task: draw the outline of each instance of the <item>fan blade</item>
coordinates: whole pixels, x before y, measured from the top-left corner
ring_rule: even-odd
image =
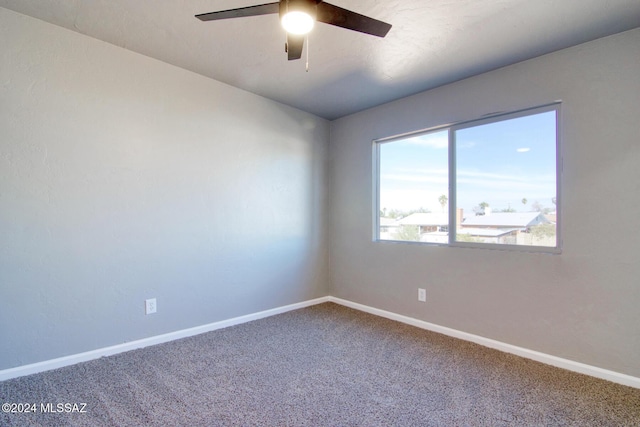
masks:
[[[304,44],[304,40],[305,36],[301,35],[287,34],[287,40],[286,51],[288,54],[288,60],[293,60],[300,59],[302,55],[303,46]]]
[[[317,21],[344,28],[384,38],[393,25],[335,6],[321,1],[317,6]]]
[[[202,21],[207,21],[224,19],[242,17],[254,16],[270,14],[279,12],[279,1],[274,3],[271,3],[253,6],[207,13],[196,15],[194,16]]]

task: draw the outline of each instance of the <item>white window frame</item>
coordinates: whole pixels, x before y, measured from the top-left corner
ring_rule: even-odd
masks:
[[[437,126],[430,128],[388,137],[380,138],[373,141],[373,224],[373,241],[383,243],[400,243],[414,245],[439,246],[487,249],[526,252],[536,252],[558,254],[562,253],[562,193],[561,189],[563,162],[561,146],[561,100],[552,103],[511,112],[489,114],[477,119]],[[556,246],[537,246],[456,241],[455,237],[457,232],[456,221],[457,208],[456,203],[457,190],[456,171],[456,143],[455,139],[456,131],[477,126],[543,113],[555,110],[556,120]],[[444,130],[448,130],[449,135],[448,158],[449,184],[448,199],[449,230],[447,243],[418,242],[380,239],[380,148],[382,144],[393,142],[411,137],[423,135]]]

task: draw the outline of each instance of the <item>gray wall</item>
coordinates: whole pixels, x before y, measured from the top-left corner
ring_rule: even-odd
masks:
[[[0,8],[0,259],[0,370],[87,351],[328,295],[326,224],[328,122],[319,118],[137,54]],[[144,316],[143,299],[157,297],[158,314]]]
[[[640,243],[635,232],[639,209],[640,156],[638,108],[640,88],[640,30],[635,30],[508,67],[332,122],[330,145],[327,121],[174,67],[0,8],[0,329],[0,370],[183,329],[329,294],[494,339],[640,377],[640,309]],[[515,110],[563,99],[564,188],[564,252],[560,256],[372,242],[371,140],[498,111]],[[143,299],[157,297],[159,312],[151,317],[143,315]],[[417,303],[416,287],[427,287],[428,303]]]
[[[394,102],[332,122],[330,147],[331,205],[331,252],[332,295],[518,346],[640,377],[640,241],[637,230],[640,207],[640,30],[638,29],[527,61]],[[372,242],[372,140],[461,120],[467,120],[498,111],[511,111],[562,100],[564,168],[562,184],[564,208],[564,251],[560,256],[481,249],[469,249]],[[417,287],[426,287],[428,303],[417,302]]]

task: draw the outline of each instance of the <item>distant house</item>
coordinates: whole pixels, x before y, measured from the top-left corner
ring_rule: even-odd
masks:
[[[469,236],[472,241],[477,241],[487,243],[510,244],[521,244],[531,227],[544,224],[551,224],[544,214],[539,212],[509,212],[491,213],[490,211],[483,215],[472,216],[464,219],[456,231],[458,235]]]
[[[552,212],[545,214],[546,219],[550,221],[552,223],[557,223],[557,212],[555,211],[553,212]]]
[[[531,227],[544,224],[553,224],[541,212],[508,212],[492,213],[487,209],[484,215],[476,215],[464,218],[462,209],[458,209],[456,234],[463,240],[487,243],[506,244],[532,244],[522,242],[526,239],[532,240],[529,234]],[[408,227],[418,231],[416,239],[422,242],[446,244],[449,240],[448,234],[449,228],[449,215],[444,213],[415,213],[398,220],[382,217],[380,219],[380,238],[393,240],[402,229]]]
[[[400,225],[396,219],[392,218],[384,217],[379,217],[379,235],[380,239],[384,240],[391,239],[393,234],[399,230]]]
[[[469,228],[462,228],[457,230],[457,236],[463,236],[467,236],[471,238],[470,241],[475,241],[484,243],[507,244],[517,244],[517,235],[521,230],[518,228],[500,228],[496,229],[492,228]],[[459,237],[458,237],[458,240],[463,240]]]
[[[486,215],[471,216],[464,219],[461,225],[461,229],[470,228],[482,228],[505,229],[517,229],[524,231],[533,226],[552,223],[541,212],[502,212],[500,213],[493,213]]]
[[[448,231],[448,215],[443,213],[414,213],[398,221],[401,226],[417,226],[420,234],[435,232]]]
[[[448,239],[448,215],[444,213],[414,213],[398,221],[399,224],[403,227],[417,227],[419,234],[419,241],[431,243],[447,243]]]

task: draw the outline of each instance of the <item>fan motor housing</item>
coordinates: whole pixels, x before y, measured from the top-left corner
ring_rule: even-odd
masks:
[[[279,15],[281,19],[286,13],[296,11],[307,13],[315,21],[317,17],[317,0],[281,0],[279,4]]]

